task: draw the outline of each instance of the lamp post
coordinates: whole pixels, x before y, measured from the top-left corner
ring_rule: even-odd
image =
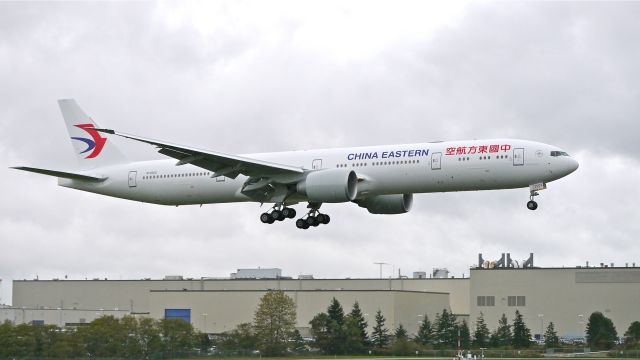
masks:
[[[389,265],[388,263],[382,262],[374,262],[374,264],[379,265],[379,278],[382,279],[382,269],[383,265]]]

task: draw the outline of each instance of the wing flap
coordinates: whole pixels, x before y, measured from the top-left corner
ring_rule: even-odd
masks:
[[[106,180],[106,177],[97,177],[81,174],[61,171],[30,167],[24,167],[11,167],[14,169],[32,172],[45,175],[68,179],[95,182],[101,182]]]

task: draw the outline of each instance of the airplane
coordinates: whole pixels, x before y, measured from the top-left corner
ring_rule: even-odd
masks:
[[[306,202],[309,210],[295,222],[297,228],[306,229],[330,222],[330,216],[319,211],[323,203],[354,203],[374,214],[400,214],[410,212],[413,202],[413,194],[424,193],[529,188],[528,210],[536,210],[538,205],[534,198],[548,183],[566,176],[578,169],[578,162],[558,147],[538,142],[513,139],[492,139],[430,142],[411,144],[326,149],[238,155],[174,144],[99,127],[72,99],[58,100],[81,170],[58,170],[21,166],[16,169],[57,177],[59,186],[130,200],[171,206],[242,202],[273,203],[272,208],[260,215],[260,222],[267,224],[297,217],[293,205]],[[152,145],[168,159],[145,161],[131,161],[109,139],[112,135]]]

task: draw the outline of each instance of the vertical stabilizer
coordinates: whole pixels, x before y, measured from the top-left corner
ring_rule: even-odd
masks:
[[[112,164],[125,163],[126,159],[113,142],[105,137],[100,133],[94,129],[99,127],[78,105],[75,100],[71,99],[58,100],[58,102],[70,137],[78,160],[82,169],[88,169]]]

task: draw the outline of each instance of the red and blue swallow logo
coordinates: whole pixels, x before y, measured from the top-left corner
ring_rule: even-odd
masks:
[[[79,124],[74,126],[79,128],[87,132],[92,138],[76,137],[70,137],[72,139],[84,142],[87,146],[87,148],[78,154],[83,154],[92,151],[90,154],[85,157],[86,159],[93,158],[97,157],[101,152],[105,144],[107,139],[100,136],[100,134],[94,128],[94,124]]]

